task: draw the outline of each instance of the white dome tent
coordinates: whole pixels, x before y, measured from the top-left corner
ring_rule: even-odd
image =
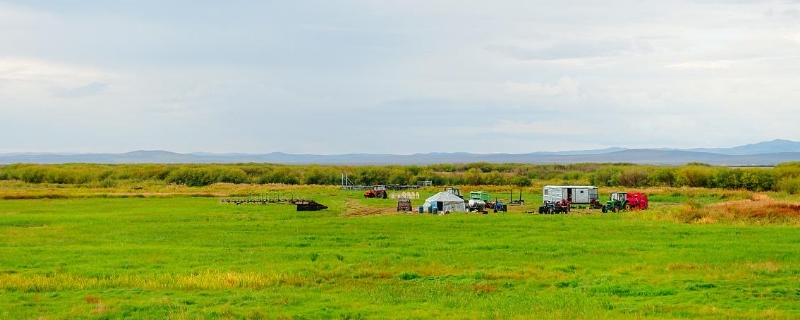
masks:
[[[438,213],[453,212],[466,212],[466,206],[464,200],[453,194],[449,192],[440,192],[426,199],[424,205],[426,212],[432,204],[437,208]]]

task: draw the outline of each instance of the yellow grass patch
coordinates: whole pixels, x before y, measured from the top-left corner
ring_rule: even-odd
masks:
[[[682,213],[681,218],[684,222],[702,224],[710,224],[722,222],[741,222],[770,223],[796,221],[800,221],[800,203],[794,202],[773,200],[769,195],[762,193],[756,193],[751,195],[749,199],[728,201],[710,205],[703,207],[701,206],[691,205]]]

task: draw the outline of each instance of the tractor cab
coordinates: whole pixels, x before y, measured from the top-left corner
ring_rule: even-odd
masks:
[[[610,200],[613,201],[622,201],[627,199],[626,195],[628,194],[625,192],[615,192],[611,194]]]

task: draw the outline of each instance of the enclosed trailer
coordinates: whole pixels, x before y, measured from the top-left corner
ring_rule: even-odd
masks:
[[[570,204],[587,204],[585,205],[599,203],[599,197],[598,188],[594,186],[544,186],[543,191],[543,201],[546,202],[555,203],[566,199]]]

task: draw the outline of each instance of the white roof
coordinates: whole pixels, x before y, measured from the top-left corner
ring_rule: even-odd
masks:
[[[551,185],[547,185],[543,187],[546,188],[584,188],[597,189],[597,187],[595,186],[569,186]]]
[[[464,202],[464,200],[453,194],[449,192],[440,192],[426,199],[425,203],[436,202]]]

